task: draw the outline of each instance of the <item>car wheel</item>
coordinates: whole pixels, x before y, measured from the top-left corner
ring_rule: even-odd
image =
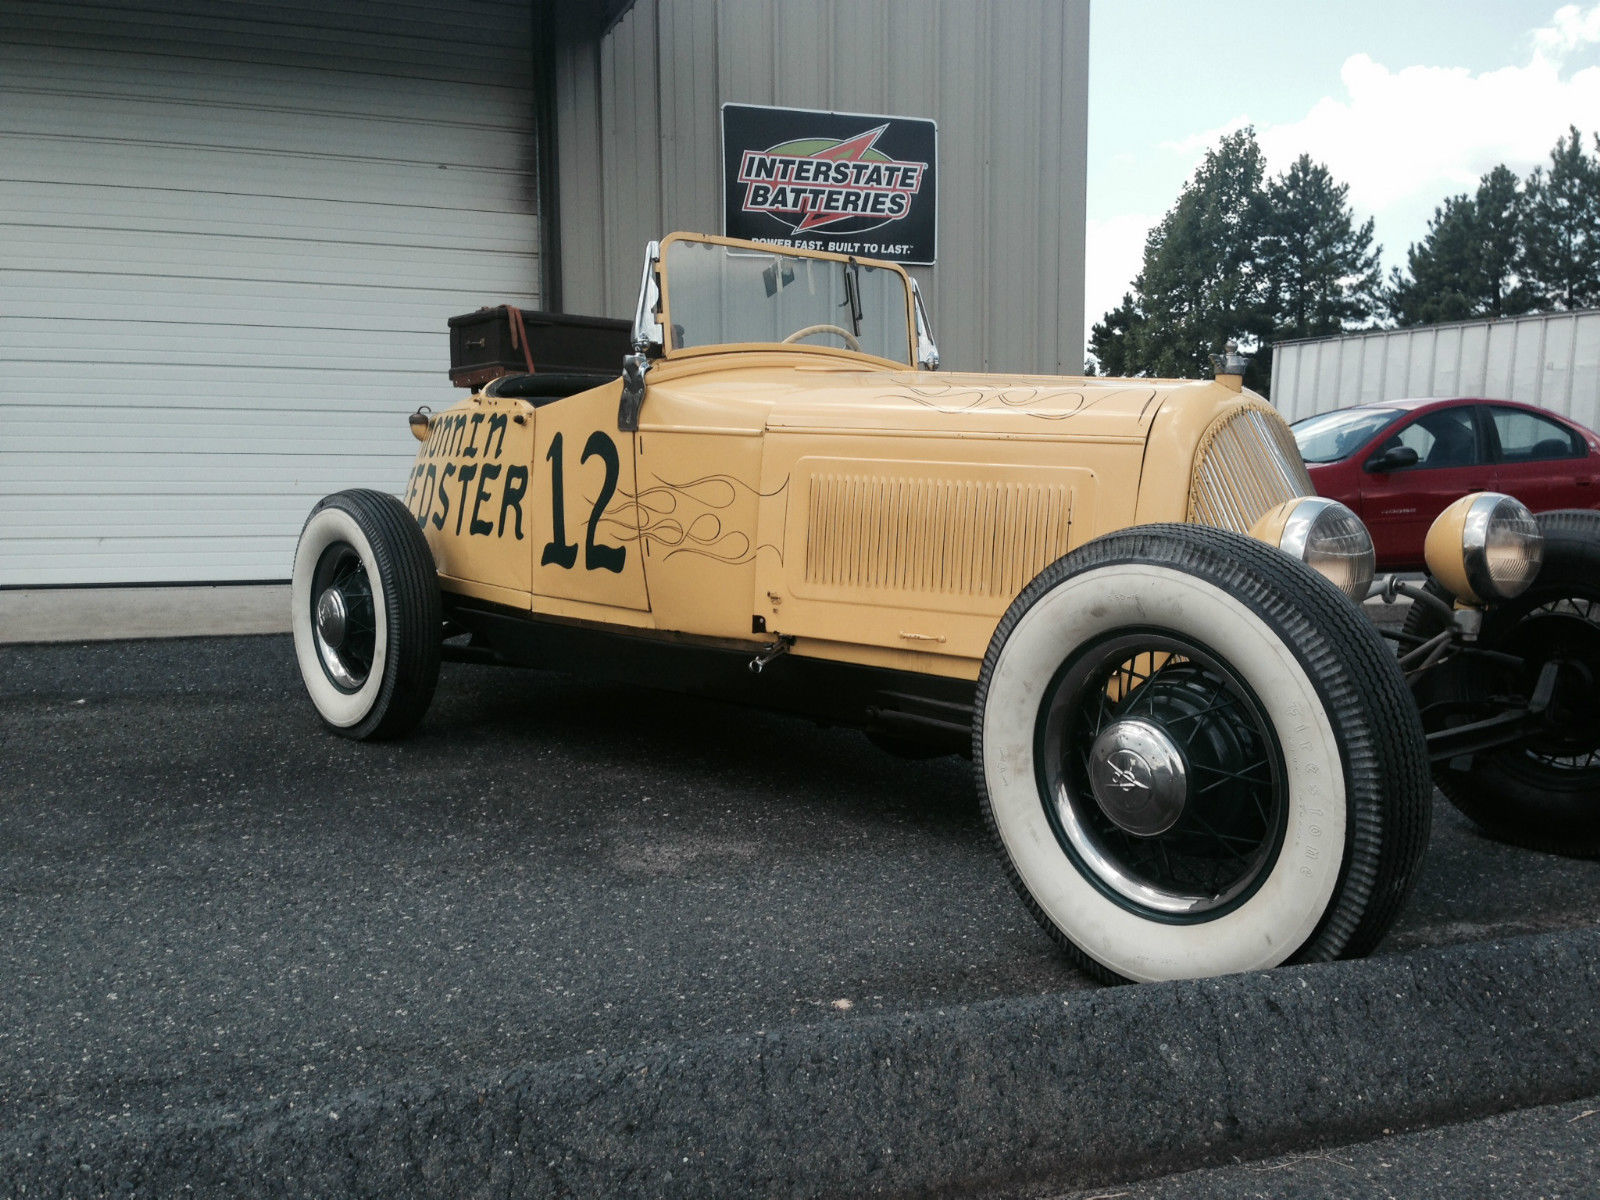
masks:
[[[1386,931],[1413,882],[1428,835],[1431,793],[1422,728],[1396,662],[1368,620],[1341,592],[1301,563],[1246,536],[1192,526],[1145,526],[1104,537],[1056,561],[1023,591],[1000,622],[981,669],[974,715],[974,766],[986,816],[1013,881],[1035,918],[1088,970],[1100,978],[1148,980],[1202,976],[1365,954]]]
[[[311,511],[298,542],[291,585],[292,627],[297,660],[306,689],[323,721],[339,735],[360,739],[398,738],[413,729],[425,713],[436,686],[440,657],[441,601],[432,557],[414,518],[396,497],[371,490],[349,490],[326,497]]]
[[[1553,699],[1548,726],[1526,743],[1436,765],[1435,780],[1448,799],[1492,836],[1511,843],[1567,855],[1600,856],[1600,514],[1582,509],[1542,513],[1535,517],[1545,538],[1542,567],[1530,588],[1514,600],[1486,610],[1478,642],[1484,649],[1512,654],[1525,664],[1506,677],[1476,672],[1464,676],[1475,690],[1529,695],[1545,663],[1555,658],[1566,662],[1565,683]],[[1442,616],[1417,603],[1406,617],[1405,632],[1427,638],[1444,628]],[[1426,585],[1437,595],[1449,595],[1435,580]]]

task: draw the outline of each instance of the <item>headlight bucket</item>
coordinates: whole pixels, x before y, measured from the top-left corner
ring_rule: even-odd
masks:
[[[1375,554],[1371,537],[1359,518],[1345,505],[1325,497],[1301,496],[1281,503],[1264,514],[1250,530],[1251,536],[1273,545],[1316,570],[1358,604],[1366,599],[1375,571]]]
[[[1543,536],[1530,510],[1510,496],[1492,491],[1467,494],[1447,507],[1433,523],[1425,539],[1424,554],[1430,572],[1457,599],[1473,606],[1513,599],[1527,589],[1537,575],[1542,562]]]

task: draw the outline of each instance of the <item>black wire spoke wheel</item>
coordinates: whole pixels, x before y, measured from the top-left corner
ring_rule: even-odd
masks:
[[[1557,686],[1543,721],[1518,744],[1438,763],[1433,771],[1439,788],[1453,804],[1495,838],[1531,848],[1575,856],[1600,856],[1600,513],[1578,510],[1543,513],[1536,517],[1545,536],[1544,561],[1532,586],[1522,596],[1486,610],[1478,644],[1521,663],[1514,668],[1450,673],[1448,699],[1488,703],[1498,691],[1531,696],[1547,663],[1557,665]],[[1406,632],[1426,637],[1443,629],[1443,616],[1417,603],[1407,617]],[[1426,586],[1438,596],[1449,595],[1435,580]]]
[[[357,692],[370,676],[376,647],[377,622],[371,583],[358,553],[349,543],[339,542],[326,548],[316,566],[308,599],[312,606],[311,621],[319,657],[330,681],[344,692]]]
[[[985,814],[1013,884],[1036,919],[1087,972],[1106,980],[1194,977],[1365,954],[1379,941],[1411,888],[1427,840],[1432,790],[1421,723],[1397,661],[1366,616],[1338,589],[1295,559],[1243,535],[1192,526],[1152,525],[1124,530],[1089,543],[1047,567],[1013,602],[989,642],[974,703],[973,757]]]
[[[1561,684],[1554,698],[1551,728],[1533,734],[1524,750],[1525,757],[1541,767],[1559,772],[1592,771],[1600,783],[1600,579],[1578,592],[1539,604],[1508,631],[1501,649],[1524,659],[1524,682],[1532,689],[1545,663],[1556,662],[1562,669]]]
[[[1037,756],[1042,771],[1041,794],[1063,849],[1115,899],[1173,920],[1206,918],[1246,898],[1265,875],[1282,840],[1288,809],[1281,752],[1258,698],[1236,673],[1192,641],[1155,631],[1117,637],[1089,646],[1062,670],[1040,715]]]
[[[436,687],[440,656],[442,604],[432,555],[414,518],[395,496],[368,490],[351,490],[326,497],[313,509],[300,535],[291,582],[291,616],[297,660],[305,687],[326,726],[344,736],[364,739],[402,736],[420,722]]]

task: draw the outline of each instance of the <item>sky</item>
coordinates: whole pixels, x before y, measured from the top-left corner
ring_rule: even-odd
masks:
[[[1591,154],[1600,123],[1600,0],[1565,5],[1541,0],[1091,0],[1085,331],[1119,302],[1140,269],[1145,236],[1172,204],[1203,156],[1226,133],[1252,124],[1273,175],[1307,152],[1350,187],[1349,202],[1358,222],[1373,217],[1384,270],[1405,265],[1407,247],[1425,237],[1428,220],[1445,196],[1474,190],[1481,175],[1502,162],[1522,176],[1547,160],[1557,137],[1576,124]]]

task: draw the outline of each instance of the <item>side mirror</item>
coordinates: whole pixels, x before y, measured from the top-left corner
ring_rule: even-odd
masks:
[[[1394,446],[1368,460],[1364,467],[1366,471],[1374,473],[1386,473],[1415,466],[1420,461],[1416,449],[1403,446]]]

